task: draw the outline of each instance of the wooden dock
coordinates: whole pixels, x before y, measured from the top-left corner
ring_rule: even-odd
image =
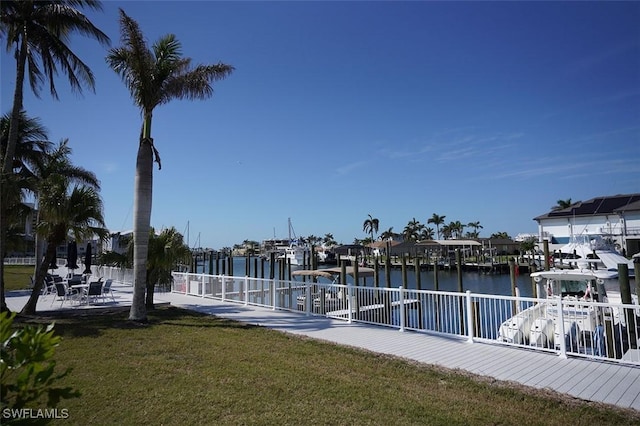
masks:
[[[351,323],[322,316],[308,316],[299,312],[282,311],[173,293],[157,295],[173,305],[268,328],[368,350],[447,368],[463,370],[474,374],[517,383],[539,389],[549,389],[581,399],[609,404],[640,411],[640,367],[579,358],[562,358],[554,354],[485,343],[470,343],[466,340],[447,336],[407,331],[401,332],[396,329],[359,323]]]

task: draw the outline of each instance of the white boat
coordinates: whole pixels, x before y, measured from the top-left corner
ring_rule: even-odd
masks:
[[[284,259],[286,263],[289,263],[294,266],[302,266],[305,260],[305,256],[309,257],[308,256],[309,249],[303,246],[299,246],[295,244],[292,244],[287,247],[283,247],[283,253],[278,256],[277,255],[277,259]]]
[[[582,269],[556,269],[532,273],[531,276],[536,283],[538,294],[547,296],[543,301],[519,312],[500,325],[498,340],[510,343],[558,349],[563,339],[568,351],[587,353],[604,356],[606,336],[605,326],[608,324],[617,331],[611,334],[618,336],[626,334],[619,331],[626,326],[624,316],[619,314],[619,310],[601,304],[622,304],[617,271],[585,269],[587,263],[581,263]],[[633,295],[633,303],[637,304],[637,297]],[[562,313],[558,310],[562,301]]]
[[[559,249],[562,256],[558,261],[562,264],[573,263],[580,261],[587,261],[595,265],[596,267],[613,271],[617,271],[619,264],[626,264],[630,275],[634,276],[634,268],[633,261],[626,258],[616,251],[615,248],[605,242],[602,238],[598,237],[593,238],[582,236],[573,237],[571,241]],[[565,254],[570,257],[564,257]]]

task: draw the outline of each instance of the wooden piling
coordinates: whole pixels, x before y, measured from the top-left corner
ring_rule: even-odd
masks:
[[[627,305],[632,305],[631,289],[629,279],[628,265],[625,263],[620,263],[618,266],[618,273],[622,304]],[[634,311],[633,309],[623,308],[629,336],[629,341],[630,347],[635,348],[637,347],[637,330]]]
[[[275,271],[277,264],[276,266],[275,254],[276,253],[272,252],[270,254],[270,264],[269,279],[272,280],[274,279],[275,275]]]
[[[391,272],[390,251],[390,243],[387,243],[387,251],[385,261],[385,274],[386,286],[387,288],[391,288]]]
[[[414,268],[415,272],[416,288],[417,290],[421,290],[421,276],[420,259],[417,255],[414,259]]]
[[[403,288],[407,289],[407,281],[408,283],[407,276],[407,268],[406,257],[404,253],[403,252],[401,259],[401,268],[402,284]]]
[[[544,263],[544,270],[549,272],[550,268],[550,263],[549,259],[550,255],[549,250],[549,241],[544,239],[543,243]]]

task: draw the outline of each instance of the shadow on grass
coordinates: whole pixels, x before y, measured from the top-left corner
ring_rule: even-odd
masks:
[[[158,325],[167,325],[183,327],[204,328],[228,328],[247,329],[258,327],[243,323],[171,306],[161,306],[147,312],[148,321],[144,323],[128,320],[130,307],[120,307],[85,310],[74,310],[50,312],[45,315],[24,316],[20,314],[15,321],[16,325],[22,324],[45,325],[55,322],[55,331],[57,335],[72,337],[100,337],[104,330],[115,329],[135,330],[146,329]]]

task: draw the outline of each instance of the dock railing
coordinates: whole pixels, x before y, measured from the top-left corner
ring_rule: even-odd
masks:
[[[298,312],[302,315],[319,315],[349,322],[357,322],[418,332],[443,335],[466,340],[470,343],[485,343],[505,345],[554,353],[561,357],[574,356],[592,358],[615,362],[640,365],[640,351],[638,347],[639,306],[574,300],[543,299],[459,292],[372,287],[245,277],[173,272],[172,292],[181,294],[273,309]],[[535,311],[540,309],[546,309],[558,317],[556,329],[539,318]],[[587,330],[587,315],[599,316],[599,326],[594,330]]]

